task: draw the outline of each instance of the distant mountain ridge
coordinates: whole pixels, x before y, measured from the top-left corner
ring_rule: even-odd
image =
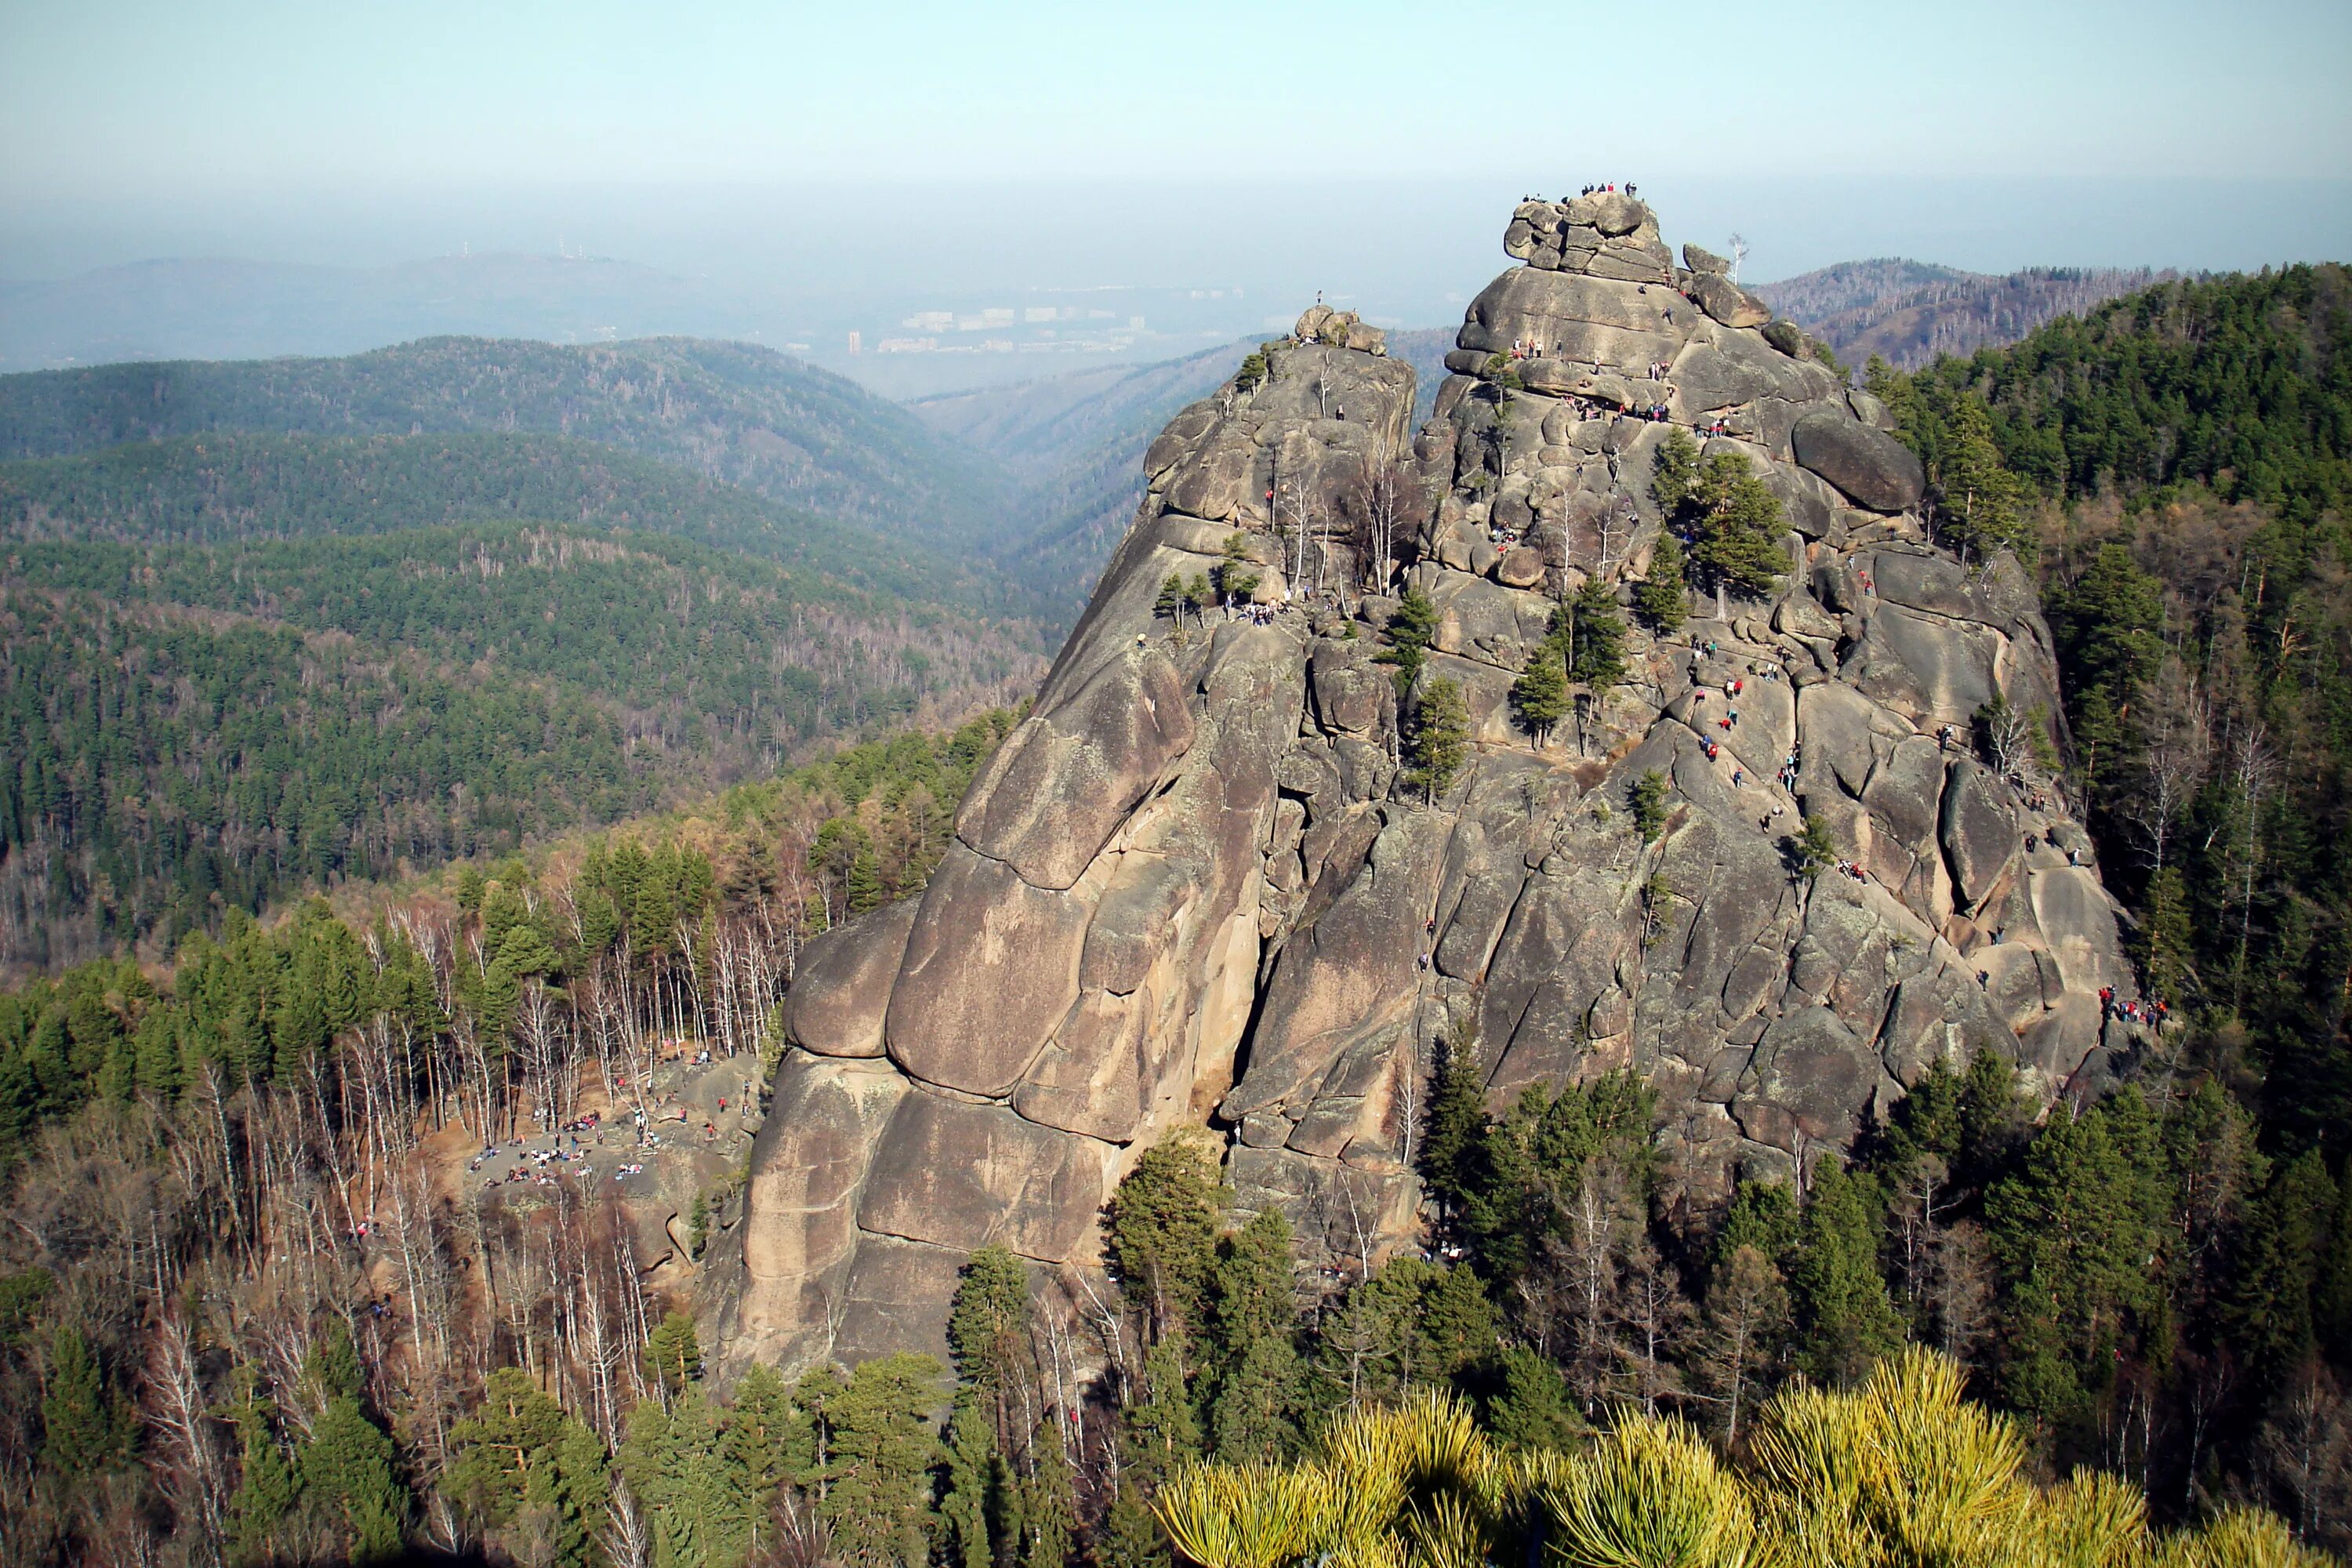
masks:
[[[1979,274],[1899,258],[1844,262],[1751,290],[1780,312],[1830,344],[1843,361],[1858,365],[1875,353],[1901,370],[1920,368],[1942,354],[1966,355],[1983,346],[2011,343],[2058,316],[2079,314],[2109,299],[2141,289],[2177,275],[2147,268],[2032,268],[2001,276]]]
[[[940,442],[909,413],[845,379],[758,345],[690,339],[651,339],[577,348],[520,339],[436,338],[339,358],[136,363],[0,376],[0,458],[51,457],[216,429],[352,436],[469,431],[535,432],[592,440],[844,520],[871,522],[922,537],[968,542],[992,524],[999,489],[988,465],[957,445]]]

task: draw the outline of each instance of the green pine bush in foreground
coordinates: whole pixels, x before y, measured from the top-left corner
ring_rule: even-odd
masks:
[[[1914,1346],[1885,1361],[1851,1391],[1792,1386],[1767,1404],[1743,1464],[1727,1463],[1685,1423],[1636,1412],[1580,1451],[1514,1450],[1492,1441],[1452,1395],[1422,1391],[1395,1407],[1357,1409],[1333,1424],[1316,1456],[1292,1466],[1204,1464],[1183,1468],[1161,1489],[1156,1510],[1181,1560],[1206,1568],[1459,1568],[1541,1563],[1559,1568],[2284,1568],[2329,1561],[2295,1542],[2277,1518],[2255,1510],[2228,1510],[2200,1530],[2160,1536],[2148,1528],[2141,1493],[2107,1474],[2083,1470],[2057,1487],[2036,1486],[2021,1473],[2028,1445],[2017,1423],[1965,1399],[1963,1369],[1937,1352]]]

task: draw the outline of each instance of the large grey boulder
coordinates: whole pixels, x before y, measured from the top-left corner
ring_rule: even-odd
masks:
[[[1940,810],[1939,838],[1951,872],[1961,913],[1973,913],[1999,890],[2021,851],[2021,837],[2010,793],[1992,774],[1971,759],[1962,758],[1950,765]]]
[[[1900,511],[1916,503],[1925,491],[1925,473],[1916,457],[1890,434],[1864,424],[1843,410],[1822,409],[1798,417],[1790,432],[1796,460],[1863,506],[1880,512]]]
[[[1729,328],[1760,328],[1772,319],[1770,308],[1722,276],[1710,271],[1695,271],[1691,280],[1689,292],[1709,317]]]
[[[817,1055],[868,1058],[884,1056],[884,1015],[919,900],[908,898],[813,939],[803,952],[785,1005],[785,1033],[796,1043]]]
[[[1685,242],[1680,249],[1685,265],[1691,272],[1702,274],[1727,274],[1731,265],[1728,260],[1690,242]]]
[[[1011,865],[978,855],[960,843],[951,845],[924,895],[911,929],[886,1016],[886,1037],[892,1061],[926,1083],[974,1094],[1004,1095],[1016,1084],[1076,998],[1078,962],[1089,911],[1079,897],[1031,886]]]

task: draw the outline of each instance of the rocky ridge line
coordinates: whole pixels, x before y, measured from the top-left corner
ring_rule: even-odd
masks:
[[[731,1352],[793,1364],[939,1346],[958,1268],[992,1241],[1035,1261],[1089,1315],[1101,1203],[1139,1152],[1177,1127],[1211,1127],[1243,1209],[1281,1205],[1307,1242],[1347,1260],[1378,1255],[1417,1233],[1420,1195],[1410,1147],[1433,1040],[1475,1019],[1493,1098],[1629,1066],[1657,1088],[1675,1202],[1704,1208],[1741,1172],[1770,1175],[1842,1148],[1932,1061],[2000,1050],[2046,1096],[2097,1079],[2116,1049],[2097,992],[2129,978],[2086,837],[2051,799],[1940,739],[1999,691],[2020,711],[2059,712],[2050,636],[2027,577],[2006,557],[1974,574],[1930,545],[1915,513],[1923,477],[1874,399],[1848,390],[1703,250],[1674,268],[1646,205],[1619,195],[1518,207],[1504,244],[1519,259],[1471,303],[1430,422],[1409,434],[1413,375],[1370,329],[1318,307],[1255,366],[1175,417],[1146,455],[1149,493],[1024,721],[961,805],[955,843],[925,893],[813,942],[787,1005],[790,1040],[755,1154],[734,1264],[711,1273],[708,1303]],[[1632,637],[1630,674],[1568,740],[1539,748],[1511,721],[1507,694],[1561,598],[1595,575],[1630,596],[1663,527],[1649,483],[1659,447],[1677,426],[1748,464],[1782,502],[1790,569],[1779,594],[1705,605],[1675,637]],[[1399,705],[1378,632],[1409,583],[1440,613],[1423,680],[1456,681],[1473,714],[1472,762],[1433,805],[1399,788]],[[1153,612],[1164,581],[1209,574],[1239,533],[1269,613],[1171,624]],[[1822,816],[1864,876],[1792,877],[1785,838],[1803,813]],[[1627,792],[1652,770],[1672,780],[1672,814],[1655,844],[1634,831]]]

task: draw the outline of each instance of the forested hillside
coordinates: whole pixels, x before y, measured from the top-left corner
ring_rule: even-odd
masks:
[[[699,542],[806,567],[857,587],[922,600],[950,598],[982,608],[1008,597],[1004,582],[912,538],[820,516],[677,467],[569,437],[498,433],[345,437],[223,430],[115,447],[69,457],[0,462],[0,536],[15,539],[186,542],[362,534],[505,517],[677,534]]]
[[[1843,263],[1780,281],[1755,286],[1757,295],[1830,346],[1841,358],[1857,364],[1876,354],[1900,369],[1918,369],[1945,355],[1971,353],[1982,346],[2009,344],[2055,317],[2083,313],[2103,301],[2171,276],[2144,268],[2032,268],[2002,276],[1979,274],[1899,258]]]
[[[69,963],[121,941],[167,952],[180,935],[307,884],[385,876],[632,813],[773,769],[819,737],[953,712],[982,698],[1005,699],[1034,672],[1034,651],[987,622],[932,605],[862,595],[822,578],[662,536],[513,522],[362,535],[217,544],[18,543],[0,564],[0,965]]]
[[[832,374],[752,344],[661,338],[589,348],[521,341],[442,337],[341,358],[129,363],[0,376],[0,458],[53,457],[223,429],[328,435],[517,432],[567,436],[662,461],[825,514],[924,539],[971,542],[994,523],[995,478],[985,463],[935,437],[908,413]]]
[[[902,734],[656,817],[348,902],[350,924],[316,900],[268,927],[233,917],[218,941],[191,936],[160,981],[128,961],[100,961],[0,994],[0,1182],[20,1223],[0,1240],[0,1560],[26,1563],[144,1554],[197,1563],[389,1561],[408,1542],[461,1554],[544,1526],[558,1541],[547,1562],[586,1565],[643,1560],[606,1546],[613,1447],[634,1489],[619,1540],[650,1553],[650,1531],[733,1542],[750,1523],[694,1467],[823,1476],[842,1535],[888,1529],[928,1473],[933,1384],[899,1367],[862,1368],[827,1407],[826,1456],[751,1447],[792,1440],[781,1417],[712,1426],[689,1321],[663,1310],[619,1194],[573,1184],[485,1189],[465,1176],[465,1151],[518,1135],[593,1079],[613,1107],[649,1104],[644,1083],[679,1033],[756,1073],[781,988],[807,931],[919,887],[943,848],[954,803],[1018,715],[999,710],[946,733]],[[550,1362],[557,1339],[589,1354],[559,1405],[517,1369]],[[517,1488],[530,1468],[562,1485],[553,1503]],[[897,1445],[877,1454],[853,1440],[878,1421]],[[757,1379],[734,1402],[748,1416],[763,1395]],[[699,1546],[663,1561],[717,1566]]]
[[[600,822],[770,771],[821,740],[1002,701],[1034,673],[1059,602],[972,547],[992,516],[990,465],[854,385],[761,349],[672,339],[581,351],[538,343],[445,338],[338,360],[124,365],[0,378],[0,584],[10,594],[0,775],[0,971],[72,962],[123,942],[153,958],[236,909],[253,914],[292,888],[386,876]]]

